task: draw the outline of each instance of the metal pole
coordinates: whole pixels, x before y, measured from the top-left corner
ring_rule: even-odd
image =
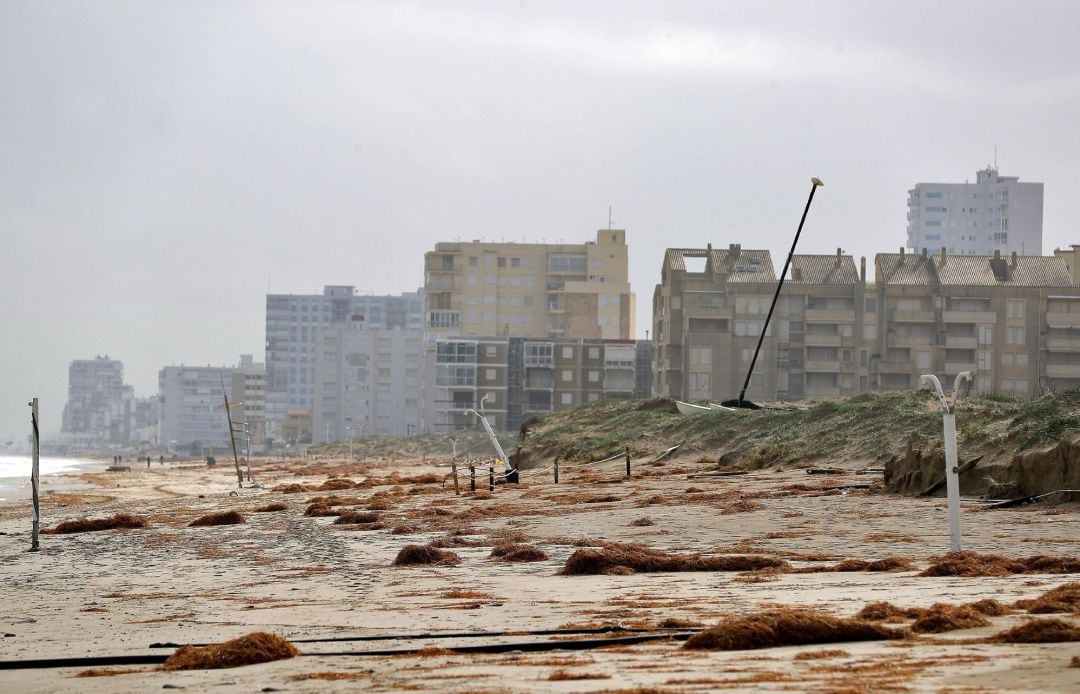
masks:
[[[755,364],[781,290],[806,218],[817,187],[824,184],[815,176],[812,180],[812,187],[793,242],[782,271],[768,312],[759,337],[745,381],[739,395],[737,406],[741,407],[754,370]]]
[[[494,492],[495,488],[494,465],[489,468],[489,491]]]
[[[460,495],[458,472],[456,460],[452,464],[452,472],[455,494]]]
[[[960,518],[960,501],[958,472],[957,436],[954,409],[961,382],[973,380],[972,372],[966,371],[958,374],[954,382],[953,407],[951,408],[945,396],[939,380],[936,375],[930,374],[921,376],[921,381],[932,386],[936,392],[943,414],[943,432],[946,468],[946,481],[950,535],[950,551],[957,552],[962,550]]]
[[[554,461],[554,483],[557,484],[559,483],[559,459],[557,455]]]
[[[630,450],[628,445],[625,450],[626,477],[629,478],[631,475],[631,463]]]
[[[33,513],[32,524],[32,545],[29,551],[34,552],[40,551],[39,539],[40,521],[39,488],[39,466],[40,440],[38,420],[38,398],[34,397],[29,404],[32,411],[32,468],[31,472]]]
[[[476,483],[475,466],[470,464],[469,468],[470,476],[470,491],[475,493],[476,487]]]

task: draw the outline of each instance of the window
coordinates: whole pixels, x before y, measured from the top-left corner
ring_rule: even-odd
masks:
[[[692,395],[699,395],[702,397],[709,397],[711,394],[711,374],[707,372],[692,372],[690,374],[690,391]]]
[[[498,257],[497,262],[497,266],[501,268],[507,267],[506,266],[506,258],[504,257]]]
[[[572,393],[561,393],[561,404],[566,405],[571,405],[573,402],[573,397]]]
[[[562,358],[567,359],[573,359],[573,347],[568,346],[564,346],[562,349]]]
[[[864,302],[864,311],[867,313],[876,313],[876,298],[867,298]]]
[[[864,339],[868,340],[872,340],[876,338],[876,324],[864,324]]]
[[[478,264],[478,259],[476,256],[472,256],[468,258],[468,265],[471,267],[476,267]]]
[[[485,347],[485,357],[496,357],[497,353],[497,347],[493,345],[489,345]]]
[[[551,366],[553,363],[553,345],[550,343],[525,343],[524,366]]]
[[[942,198],[942,192],[927,192],[925,195],[926,198],[937,199]]]
[[[1006,316],[1010,319],[1023,319],[1024,317],[1025,302],[1022,300],[1007,300],[1006,305]]]
[[[488,381],[492,381],[496,380],[496,369],[491,368],[487,368],[485,371],[485,379]]]
[[[978,327],[978,342],[979,346],[988,346],[992,345],[993,339],[993,326],[982,325]]]
[[[511,258],[511,267],[519,267],[520,265],[520,258]]]
[[[712,362],[712,347],[697,347],[691,346],[689,349],[689,357],[691,365],[698,365],[711,366]]]
[[[844,349],[842,352],[842,361],[846,363],[851,363],[853,358],[853,354],[852,350],[848,349]]]
[[[571,382],[573,379],[573,374],[572,370],[564,369],[562,372],[562,382]]]
[[[599,347],[590,347],[588,353],[589,359],[600,359]]]
[[[445,255],[441,257],[442,269],[445,270],[454,270],[454,257],[449,255]]]
[[[588,371],[588,381],[591,383],[595,383],[599,382],[600,378],[599,371],[593,370]]]
[[[436,349],[436,361],[439,364],[452,363],[476,363],[476,344],[465,342],[438,342]]]
[[[1006,343],[1012,345],[1020,345],[1024,344],[1024,328],[1017,326],[1011,326],[1006,328]]]
[[[930,369],[930,352],[926,351],[919,351],[916,355],[917,368],[922,369]]]
[[[979,351],[977,354],[977,359],[976,366],[978,371],[988,371],[992,368],[991,363],[991,352],[987,351]]]
[[[926,227],[941,227],[941,220],[928,220],[924,223]]]

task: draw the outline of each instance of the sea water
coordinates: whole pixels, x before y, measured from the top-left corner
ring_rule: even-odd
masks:
[[[0,455],[0,497],[5,496],[4,492],[8,492],[30,482],[32,467],[32,458],[28,455],[22,456]],[[88,459],[52,457],[39,457],[39,475],[47,475],[73,471],[96,462]]]

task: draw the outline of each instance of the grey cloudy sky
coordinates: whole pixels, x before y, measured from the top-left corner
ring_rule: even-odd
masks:
[[[409,291],[422,284],[422,254],[438,241],[459,238],[583,242],[606,224],[609,203],[617,226],[627,228],[640,337],[650,325],[649,306],[664,247],[739,244],[785,253],[814,174],[825,180],[799,247],[802,252],[846,251],[867,256],[904,245],[907,188],[919,181],[964,181],[997,156],[1002,173],[1045,183],[1044,253],[1080,240],[1080,62],[1074,49],[1080,4],[1068,2],[491,2],[56,2],[5,0],[0,12],[0,435],[27,432],[27,399],[41,396],[45,430],[58,430],[69,361],[105,353],[122,360],[138,395],[153,394],[162,364],[234,363],[240,353],[263,354],[266,292],[319,292],[324,284],[349,284],[378,293]]]

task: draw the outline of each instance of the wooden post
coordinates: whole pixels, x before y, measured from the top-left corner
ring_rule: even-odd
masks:
[[[469,468],[470,476],[470,491],[475,492],[476,488],[476,484],[475,465],[470,464]]]
[[[559,483],[559,459],[557,455],[554,461],[554,483],[557,484]]]
[[[39,491],[39,465],[40,441],[38,419],[38,398],[34,397],[29,404],[32,411],[32,468],[31,472],[33,513],[32,520],[32,545],[29,551],[34,552],[40,551],[39,540],[40,518]]]
[[[452,461],[452,472],[455,494],[460,495],[459,483],[458,472],[456,461]]]
[[[625,449],[626,476],[628,479],[631,475],[631,463],[630,450],[628,446]]]
[[[494,465],[489,468],[489,491],[493,492],[495,490],[495,486]]]

